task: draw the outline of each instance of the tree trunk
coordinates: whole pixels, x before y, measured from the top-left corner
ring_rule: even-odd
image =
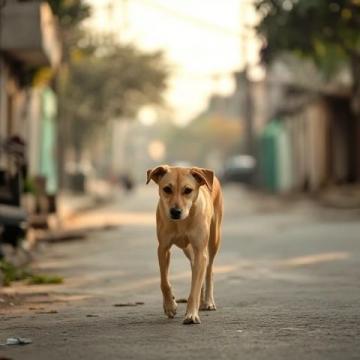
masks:
[[[354,53],[351,58],[351,68],[353,80],[352,96],[351,103],[352,110],[354,115],[356,119],[356,157],[355,155],[356,161],[356,174],[357,182],[360,182],[360,54]]]
[[[360,118],[360,54],[353,54],[351,58],[351,68],[353,80],[352,97],[352,109],[357,118]]]

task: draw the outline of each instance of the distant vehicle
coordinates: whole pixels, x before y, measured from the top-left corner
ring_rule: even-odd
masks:
[[[254,172],[255,174],[256,161],[254,157],[249,155],[237,155],[228,159],[226,162],[221,175],[220,178],[223,183],[237,182],[241,183],[250,184],[253,182]]]

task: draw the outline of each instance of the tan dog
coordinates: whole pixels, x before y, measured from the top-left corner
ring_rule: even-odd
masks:
[[[213,293],[213,277],[212,270],[214,258],[220,245],[223,205],[221,188],[218,180],[214,175],[213,171],[200,168],[183,168],[164,165],[147,171],[147,184],[151,179],[159,185],[159,200],[156,217],[157,221],[158,255],[160,270],[164,312],[170,319],[176,315],[177,304],[174,298],[168,278],[168,274],[170,258],[170,249],[173,244],[181,248],[189,259],[191,263],[192,273],[191,289],[187,304],[184,324],[200,324],[199,310],[216,310]]]

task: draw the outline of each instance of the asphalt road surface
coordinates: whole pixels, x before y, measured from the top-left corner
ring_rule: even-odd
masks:
[[[225,189],[226,214],[223,229],[223,244],[215,263],[215,299],[219,310],[210,312],[200,312],[202,324],[187,326],[182,324],[186,304],[179,303],[176,319],[167,319],[162,312],[155,238],[154,212],[157,195],[156,187],[152,186],[145,188],[139,188],[134,195],[117,200],[112,204],[73,219],[72,226],[98,226],[102,224],[116,224],[120,227],[99,231],[90,231],[87,240],[60,243],[41,248],[34,263],[35,270],[64,276],[64,284],[38,286],[14,285],[0,296],[0,342],[13,335],[31,338],[32,344],[21,346],[0,346],[0,358],[17,360],[98,359],[283,359],[360,359],[360,212],[323,208],[306,199],[286,200],[250,193],[235,186]],[[177,298],[187,298],[190,282],[189,265],[181,251],[173,249],[170,278]]]

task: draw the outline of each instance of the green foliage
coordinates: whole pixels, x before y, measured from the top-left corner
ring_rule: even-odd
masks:
[[[146,53],[130,45],[121,45],[111,37],[90,33],[80,29],[80,22],[90,15],[91,9],[85,0],[48,0],[54,14],[58,16],[62,32],[64,65],[59,74],[59,87],[58,85],[60,123],[67,129],[66,141],[79,153],[86,142],[91,140],[99,131],[103,131],[108,120],[123,117],[133,117],[143,105],[162,104],[162,94],[165,89],[168,72],[163,56],[160,52]]]
[[[266,45],[263,51],[263,58],[267,63],[280,53],[286,51],[291,51],[297,55],[311,58],[326,74],[333,74],[341,64],[348,63],[355,56],[360,56],[360,0],[256,0],[256,6],[263,17],[257,29],[259,33],[265,37]]]
[[[90,15],[90,6],[82,0],[47,0],[53,12],[59,19],[60,24],[65,27],[68,26],[74,26],[78,24]]]
[[[36,275],[32,274],[32,275],[28,277],[27,282],[30,285],[34,285],[53,284],[62,284],[63,282],[63,278],[59,276],[42,275],[38,274]]]
[[[52,276],[41,274],[34,274],[27,269],[19,268],[8,262],[4,261],[0,261],[0,270],[4,276],[4,286],[10,286],[12,282],[26,280],[27,284],[31,285],[36,284],[59,284],[63,282],[62,278],[58,276]]]
[[[10,263],[5,261],[0,261],[0,271],[3,273],[4,277],[4,286],[8,286],[14,281],[18,281],[23,280],[27,278],[31,275],[27,270],[21,269],[16,267]]]
[[[152,53],[144,53],[133,46],[110,43],[105,39],[100,46],[89,45],[73,51],[66,78],[60,94],[61,98],[60,104],[63,121],[70,121],[72,143],[82,144],[110,120],[115,118],[128,117],[134,117],[139,109],[145,105],[162,104],[162,94],[166,87],[168,71],[162,54],[158,52]]]
[[[36,194],[35,193],[35,188],[34,179],[29,177],[27,177],[24,182],[23,188],[23,192],[26,193]]]
[[[185,127],[178,127],[173,124],[162,124],[161,128],[166,130],[161,134],[158,130],[159,136],[165,143],[167,148],[171,148],[171,157],[165,160],[169,162],[180,161],[185,161],[194,164],[205,166],[211,157],[216,156],[223,158],[228,157],[236,153],[240,150],[239,138],[241,138],[242,133],[241,122],[237,119],[232,119],[217,115],[204,113],[200,115],[191,122]]]

